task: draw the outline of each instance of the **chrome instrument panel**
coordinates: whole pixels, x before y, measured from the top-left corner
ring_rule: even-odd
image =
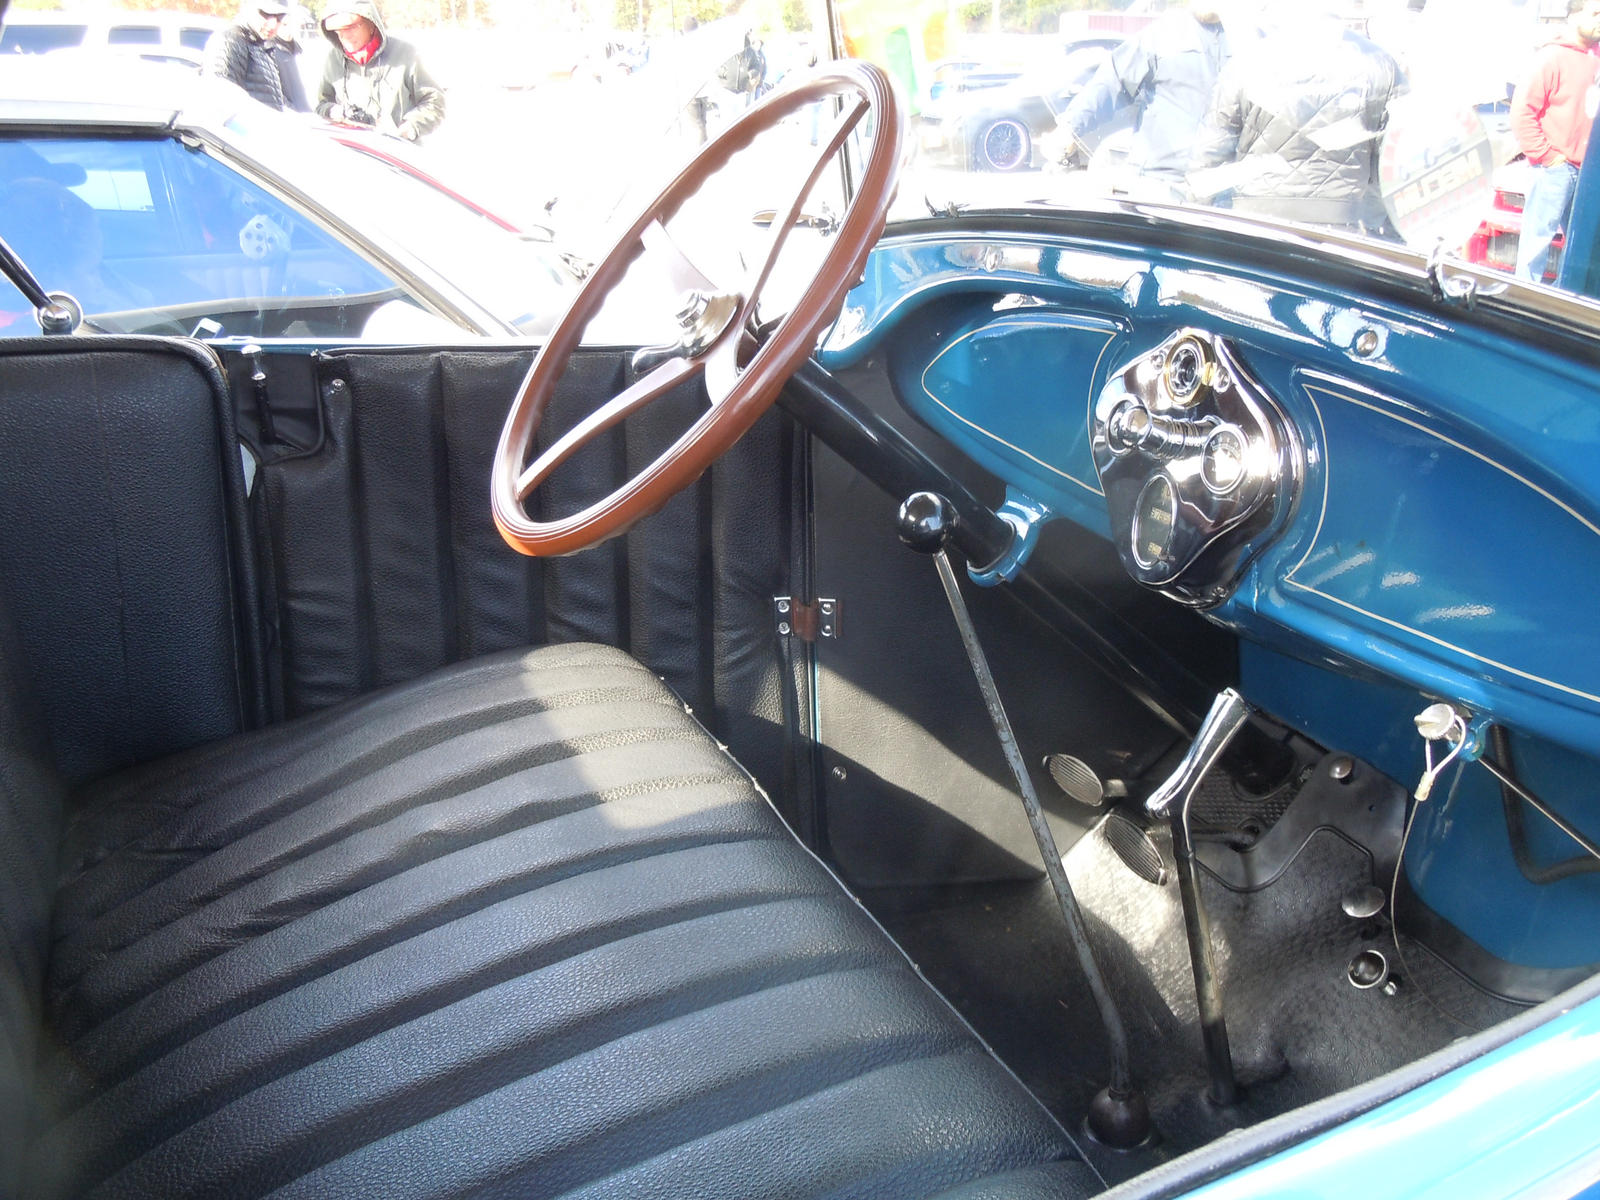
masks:
[[[1193,328],[1180,330],[1111,376],[1099,395],[1093,413],[1092,452],[1106,498],[1115,543],[1125,567],[1138,580],[1189,606],[1212,607],[1229,597],[1249,562],[1282,526],[1293,507],[1305,474],[1304,451],[1295,429],[1278,404],[1250,376],[1227,340]]]

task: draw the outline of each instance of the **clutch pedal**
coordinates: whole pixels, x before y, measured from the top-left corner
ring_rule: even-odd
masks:
[[[1128,794],[1127,784],[1121,780],[1102,780],[1098,773],[1083,760],[1071,755],[1056,753],[1048,756],[1044,764],[1051,778],[1066,796],[1089,809],[1101,809],[1107,801],[1126,798]]]
[[[1146,828],[1119,809],[1112,809],[1101,826],[1106,841],[1126,866],[1142,879],[1158,886],[1166,885],[1170,877],[1170,871],[1159,848]],[[1071,799],[1089,809],[1103,810],[1108,802],[1127,798],[1127,784],[1120,780],[1103,781],[1097,772],[1081,759],[1062,753],[1054,753],[1045,760],[1046,769],[1061,791]]]

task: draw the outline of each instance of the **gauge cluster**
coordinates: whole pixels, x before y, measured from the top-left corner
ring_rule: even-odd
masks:
[[[1185,328],[1113,375],[1102,390],[1094,410],[1092,447],[1121,560],[1134,577],[1186,604],[1207,608],[1226,600],[1250,561],[1288,517],[1304,474],[1304,453],[1295,431],[1281,408],[1248,374],[1225,339]]]

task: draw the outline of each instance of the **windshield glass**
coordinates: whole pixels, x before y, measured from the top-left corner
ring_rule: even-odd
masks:
[[[836,53],[875,61],[896,80],[911,127],[893,218],[1026,205],[1101,205],[1106,199],[1182,206],[1429,253],[1439,248],[1483,267],[1555,286],[1576,286],[1587,278],[1587,253],[1568,255],[1567,229],[1595,112],[1600,0],[834,0],[832,13],[818,0],[577,1],[559,6],[455,5],[390,0],[367,47],[348,48],[311,16],[281,34],[278,88],[240,80],[204,124],[328,215],[347,245],[395,249],[402,288],[418,279],[530,333],[549,328],[587,265],[695,153],[769,93]],[[781,138],[719,210],[695,218],[717,247],[738,253],[765,233],[751,218],[785,199],[773,163],[803,155],[831,115],[820,111],[788,122]],[[810,208],[822,237],[842,203],[842,179],[830,177]],[[637,311],[673,311],[652,299]]]
[[[1038,202],[1069,205],[1107,197],[1209,208],[1430,250],[1440,244],[1478,263],[1554,282],[1562,260],[1563,200],[1584,156],[1594,108],[1600,4],[1530,0],[1175,0],[1169,4],[931,5],[892,0],[842,0],[841,19],[846,45],[894,71],[913,109],[915,151],[902,187],[898,214]]]
[[[1592,0],[1031,0],[835,0],[832,45],[828,14],[817,5],[663,6],[497,16],[493,32],[454,27],[416,35],[449,85],[450,113],[427,139],[431,150],[520,219],[545,219],[590,254],[698,144],[811,61],[837,52],[876,61],[896,79],[910,119],[909,151],[893,217],[1035,204],[1080,205],[1111,199],[1175,204],[1430,252],[1440,246],[1478,265],[1559,284],[1571,195],[1593,122],[1600,4]],[[530,153],[518,153],[512,131],[530,131]]]

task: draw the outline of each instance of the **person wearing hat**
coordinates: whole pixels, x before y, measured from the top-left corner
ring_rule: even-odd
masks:
[[[256,100],[276,109],[295,108],[294,97],[302,92],[297,88],[286,88],[281,66],[282,58],[276,53],[281,27],[289,6],[276,0],[245,0],[234,23],[214,34],[207,44],[203,72],[226,79],[242,88]]]
[[[321,20],[321,30],[332,46],[320,83],[317,112],[327,120],[364,125],[414,142],[442,122],[445,110],[444,93],[424,67],[414,45],[388,34],[376,7],[370,0],[350,0],[338,4]]]

